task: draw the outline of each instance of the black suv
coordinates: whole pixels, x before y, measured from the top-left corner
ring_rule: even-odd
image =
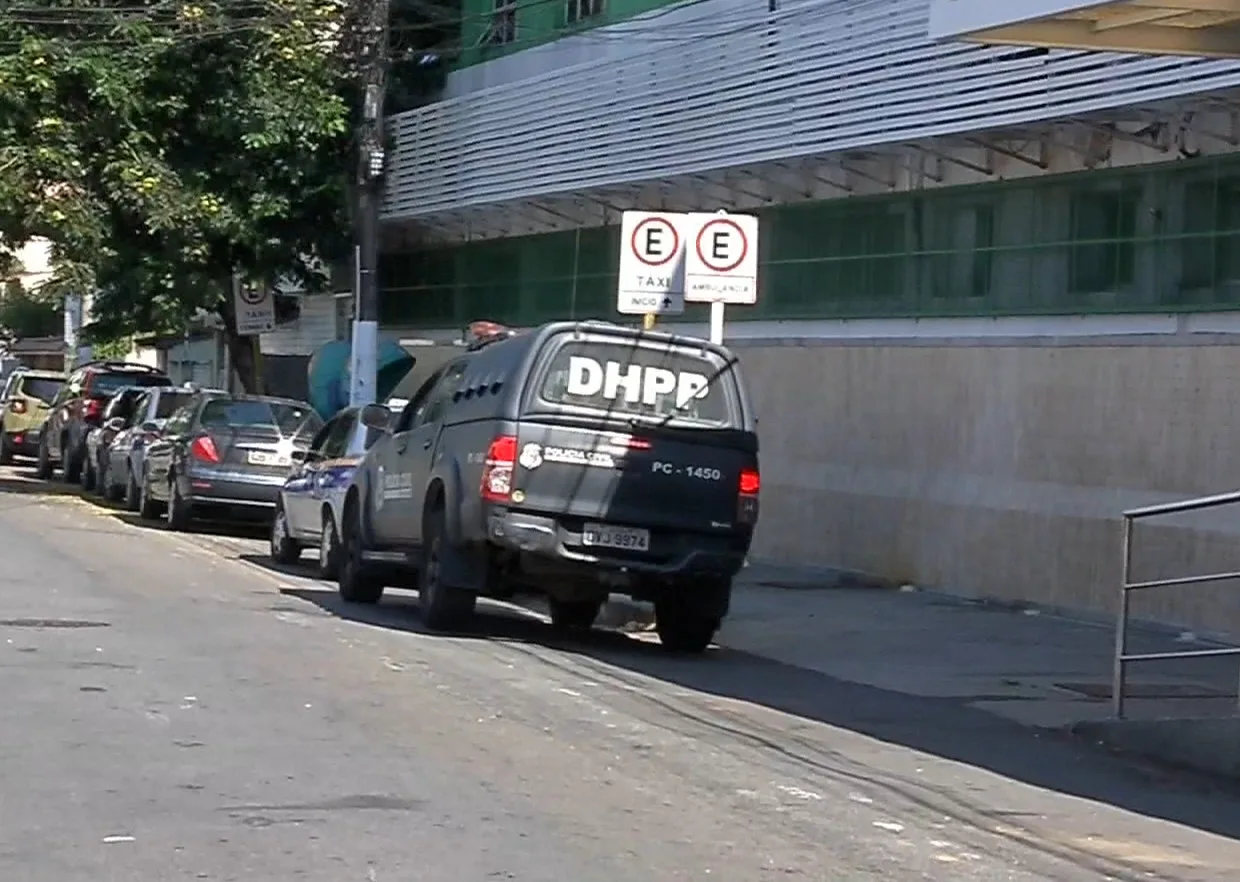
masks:
[[[657,634],[668,648],[697,652],[707,648],[729,607],[732,579],[744,565],[758,515],[759,474],[756,424],[733,353],[701,339],[635,330],[603,322],[553,323],[532,332],[482,340],[431,375],[391,424],[386,407],[367,407],[362,420],[386,430],[359,464],[344,500],[339,588],[344,601],[377,603],[386,585],[413,582],[420,588],[422,617],[430,628],[455,628],[471,615],[478,595],[506,598],[529,592],[547,595],[554,626],[589,629],[610,591],[655,603]]]
[[[36,475],[45,479],[51,477],[56,465],[61,463],[64,478],[70,482],[79,482],[86,459],[86,439],[91,430],[101,425],[103,413],[109,398],[124,387],[172,386],[170,378],[156,369],[142,364],[119,361],[99,361],[83,365],[74,370],[52,404],[52,409],[41,433],[37,457]]]

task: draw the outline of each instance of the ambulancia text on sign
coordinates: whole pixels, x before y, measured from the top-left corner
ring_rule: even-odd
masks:
[[[729,304],[750,305],[757,302],[758,246],[758,218],[752,215],[695,213],[689,216],[691,233],[685,249],[685,300],[689,302],[713,302]]]
[[[617,310],[623,314],[681,314],[684,308],[685,215],[675,213],[627,211],[622,215],[617,301]]]

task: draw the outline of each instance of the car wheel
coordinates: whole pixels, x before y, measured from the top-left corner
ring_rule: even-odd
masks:
[[[139,517],[145,520],[154,520],[158,518],[159,514],[159,510],[158,503],[150,496],[149,487],[149,476],[144,474],[143,479],[139,493],[138,510]]]
[[[552,626],[558,630],[588,630],[593,626],[602,606],[601,602],[585,600],[560,600],[550,597],[549,604],[550,617]]]
[[[340,542],[333,515],[329,511],[324,513],[318,552],[318,567],[320,579],[333,580],[337,578],[339,573]]]
[[[655,629],[664,648],[674,652],[698,654],[704,652],[710,645],[721,623],[720,618],[693,612],[680,604],[655,603]]]
[[[297,563],[300,559],[302,550],[300,545],[290,534],[287,516],[282,505],[277,506],[272,522],[270,537],[270,556],[274,562],[284,565],[291,565]]]
[[[170,530],[181,532],[188,530],[192,520],[192,515],[190,507],[181,495],[178,481],[175,475],[169,478],[168,502],[166,516],[167,524]]]
[[[93,464],[90,460],[89,456],[82,457],[82,464],[78,478],[78,482],[84,492],[89,492],[93,490],[96,484],[96,473]]]
[[[133,474],[132,469],[126,468],[126,475],[125,484],[123,490],[123,503],[125,508],[130,511],[138,511],[140,503],[141,491]]]
[[[443,579],[443,555],[446,549],[443,510],[439,509],[430,514],[423,539],[423,559],[419,574],[419,602],[422,621],[429,629],[444,630],[458,628],[472,617],[476,604],[477,594],[446,584]]]
[[[45,440],[40,440],[37,455],[37,461],[35,470],[35,474],[39,479],[46,480],[52,478],[53,468]]]
[[[13,457],[12,445],[6,432],[0,426],[0,465],[7,465],[12,463]]]
[[[63,464],[63,478],[68,483],[76,483],[80,481],[84,457],[78,452],[70,449],[68,437],[62,439],[61,449]]]
[[[364,559],[360,517],[357,507],[353,506],[351,511],[346,511],[342,541],[340,569],[338,579],[338,591],[342,600],[351,603],[373,605],[381,600],[385,586]]]

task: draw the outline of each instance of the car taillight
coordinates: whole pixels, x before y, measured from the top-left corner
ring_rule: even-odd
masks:
[[[758,496],[760,489],[760,475],[757,469],[742,469],[739,478],[739,493],[744,496]]]
[[[508,502],[512,489],[512,482],[517,452],[517,438],[513,436],[500,436],[493,440],[487,452],[482,475],[480,490],[483,500],[498,502]]]
[[[195,439],[191,444],[189,450],[192,457],[200,461],[210,463],[220,463],[220,458],[217,449],[213,441],[210,437],[203,436]]]
[[[16,399],[11,401],[10,400],[9,409],[16,414],[21,414],[25,413],[27,409],[26,404],[23,400]]]
[[[103,410],[103,402],[97,399],[90,399],[85,402],[82,414],[85,420],[96,420],[100,418]]]

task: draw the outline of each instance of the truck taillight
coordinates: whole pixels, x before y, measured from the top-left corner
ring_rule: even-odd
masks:
[[[101,417],[104,408],[102,400],[96,399],[88,399],[84,405],[82,413],[83,418],[88,421],[97,420]]]
[[[515,468],[517,452],[517,438],[513,436],[500,436],[493,440],[487,452],[481,479],[480,493],[484,500],[495,502],[508,502],[512,490],[512,481]]]
[[[220,458],[217,449],[212,439],[206,436],[202,436],[195,439],[191,444],[189,448],[189,452],[193,458],[199,461],[209,463],[220,463]]]
[[[760,475],[758,470],[754,469],[743,469],[740,474],[739,479],[739,493],[744,496],[758,496],[760,489]]]

